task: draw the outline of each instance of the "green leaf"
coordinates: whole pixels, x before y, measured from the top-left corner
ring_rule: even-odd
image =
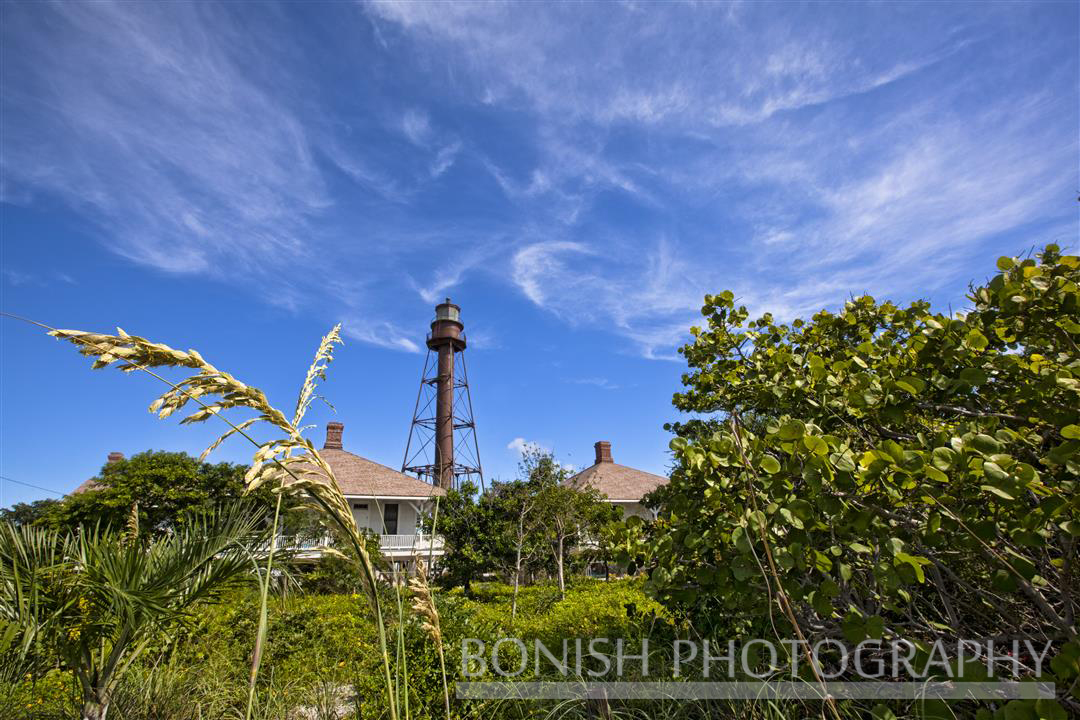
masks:
[[[1027,700],[1010,700],[1004,707],[1004,716],[1005,720],[1037,720],[1035,712],[1034,702]]]
[[[817,614],[824,618],[828,618],[832,616],[832,607],[830,599],[819,590],[811,593],[811,604]]]
[[[985,434],[977,434],[972,439],[970,443],[975,450],[985,455],[995,454],[1000,452],[1001,446],[999,442],[992,436]]]
[[[945,483],[949,482],[949,478],[946,474],[934,467],[930,466],[924,466],[922,469],[924,474],[929,478],[937,482]]]
[[[1007,271],[1013,268],[1015,264],[1013,258],[1007,256],[1003,256],[998,258],[996,265],[999,269],[1003,271]]]
[[[956,716],[945,701],[933,699],[934,700],[923,700],[918,703],[918,716],[923,720],[955,720]]]
[[[998,569],[993,574],[991,580],[991,586],[995,589],[1006,592],[1014,592],[1017,587],[1017,583],[1013,574],[1004,569]]]
[[[770,455],[764,455],[760,462],[760,466],[763,471],[771,475],[778,473],[781,469],[781,465],[777,459]]]
[[[788,508],[800,518],[804,520],[810,520],[813,516],[813,506],[807,501],[800,499],[796,499],[788,503]]]
[[[1061,649],[1051,660],[1051,668],[1058,679],[1065,681],[1070,680],[1075,676],[1080,675],[1080,646],[1074,641],[1064,645]]]
[[[926,384],[922,379],[912,376],[908,376],[896,381],[896,386],[914,396],[920,394],[925,390]]]
[[[901,468],[910,473],[916,473],[924,467],[924,460],[921,454],[913,451],[904,451],[902,459],[899,463]]]
[[[1014,501],[1015,497],[1007,490],[997,486],[991,485],[981,485],[980,488],[1006,500]]]
[[[822,456],[826,455],[829,449],[827,444],[821,437],[810,435],[805,435],[803,438],[803,443],[806,448],[815,455]]]
[[[1055,699],[1037,699],[1035,705],[1036,716],[1041,720],[1068,720],[1068,714],[1066,710]]]
[[[867,638],[865,624],[865,620],[856,612],[850,611],[845,616],[841,625],[842,633],[849,643],[853,644],[858,644]]]
[[[830,456],[830,460],[836,469],[845,472],[854,472],[856,468],[855,464],[847,454],[834,453]]]
[[[984,475],[990,480],[999,483],[1010,479],[1010,475],[994,462],[987,461],[982,464]]]
[[[972,329],[966,336],[964,342],[966,346],[976,351],[984,350],[988,345],[987,339],[978,329]]]
[[[945,472],[951,468],[956,454],[953,450],[943,447],[938,447],[933,450],[932,457],[932,462],[935,468]]]
[[[971,385],[981,385],[987,382],[988,377],[985,372],[977,368],[966,368],[960,372],[959,376],[962,381]]]
[[[801,421],[795,420],[790,420],[780,427],[779,432],[780,439],[789,441],[799,439],[805,434],[805,426]]]
[[[894,554],[894,565],[909,564],[915,572],[918,582],[925,583],[925,576],[921,566],[928,565],[931,561],[924,557],[911,555],[905,552],[898,552]]]
[[[1080,426],[1071,424],[1065,426],[1061,431],[1062,437],[1069,439],[1080,439]]]

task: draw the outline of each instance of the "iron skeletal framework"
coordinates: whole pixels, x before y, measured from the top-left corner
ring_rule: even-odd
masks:
[[[456,488],[465,480],[474,480],[482,489],[483,478],[464,354],[466,343],[463,324],[460,319],[460,307],[447,300],[436,306],[436,314],[427,337],[428,352],[426,357],[401,471],[447,489]]]

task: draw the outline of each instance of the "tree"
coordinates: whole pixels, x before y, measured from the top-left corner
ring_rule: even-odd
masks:
[[[1075,641],[1080,600],[1077,565],[1080,524],[1080,260],[1050,245],[1035,259],[1000,258],[998,274],[984,286],[970,288],[971,312],[949,315],[932,312],[924,301],[903,308],[868,297],[853,298],[840,310],[781,325],[769,313],[751,322],[730,291],[704,298],[705,329],[692,328],[693,341],[681,349],[690,369],[673,404],[680,410],[711,415],[710,425],[685,426],[671,443],[678,465],[662,496],[663,512],[651,542],[650,592],[702,625],[766,627],[774,601],[776,623],[816,636],[933,638],[949,627],[961,637],[1020,637]],[[1059,664],[1065,680],[1075,671]]]
[[[439,581],[450,587],[462,585],[466,594],[471,596],[471,581],[490,569],[491,517],[488,506],[477,501],[478,488],[474,483],[466,481],[458,488],[449,490],[446,497],[439,500],[437,518],[433,515],[425,519],[426,531],[439,534],[444,540],[444,554],[440,561],[442,575]]]
[[[207,510],[243,497],[245,489],[244,477],[247,467],[231,463],[205,463],[183,452],[146,451],[118,461],[107,463],[93,480],[93,488],[68,496],[48,512],[48,522],[55,528],[73,529],[81,525],[89,527],[99,524],[121,527],[127,520],[134,505],[138,506],[140,528],[152,533],[161,533],[173,528],[194,510]],[[267,507],[272,507],[270,487],[254,493],[254,498]]]
[[[465,483],[440,501],[436,532],[444,538],[445,554],[441,562],[442,582],[448,586],[463,585],[467,594],[471,592],[471,580],[493,570],[501,570],[513,578],[512,616],[516,616],[516,599],[523,572],[528,568],[539,569],[539,560],[545,556],[551,560],[544,563],[544,569],[554,569],[561,592],[565,592],[565,565],[567,557],[585,539],[593,540],[598,537],[601,526],[617,512],[594,489],[573,487],[567,483],[571,473],[557,461],[551,452],[532,447],[526,449],[519,467],[519,478],[509,482],[495,482],[485,493],[478,494],[475,484]],[[426,520],[430,532],[433,517]]]
[[[62,501],[55,499],[49,498],[34,501],[30,503],[17,503],[8,508],[0,509],[0,523],[8,522],[17,526],[26,525],[31,525],[43,522],[54,513]]]
[[[533,455],[526,455],[523,461],[535,499],[536,529],[542,530],[554,563],[560,594],[565,598],[565,566],[568,555],[583,541],[597,542],[603,523],[612,518],[615,511],[594,488],[574,485],[569,482],[571,475],[570,470],[558,462],[552,453],[534,449]]]
[[[217,513],[190,515],[172,534],[144,541],[125,530],[82,527],[71,534],[41,527],[0,524],[0,619],[16,640],[2,662],[25,664],[30,656],[55,658],[61,668],[73,672],[82,691],[84,720],[105,720],[117,679],[156,637],[172,628],[198,604],[214,598],[251,571],[251,550],[258,540],[261,515],[244,502]]]
[[[490,551],[494,563],[512,577],[513,588],[511,608],[511,622],[516,618],[517,602],[523,573],[546,551],[546,543],[540,527],[538,508],[540,491],[552,482],[558,482],[558,478],[553,476],[552,469],[559,467],[553,456],[535,446],[526,446],[518,467],[519,477],[513,481],[493,483],[491,488],[481,500],[491,507],[491,514],[497,526],[494,533],[494,546]]]
[[[532,529],[531,515],[537,500],[523,481],[495,482],[481,500],[489,506],[499,525],[494,545],[490,552],[494,564],[510,577],[513,587],[511,610],[511,623],[516,619],[517,602],[524,564],[536,553],[537,543],[528,541],[535,538]]]

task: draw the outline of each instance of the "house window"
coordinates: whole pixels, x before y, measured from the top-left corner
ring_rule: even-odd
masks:
[[[399,507],[397,503],[389,503],[384,505],[384,533],[391,535],[397,534],[398,528],[398,509]]]
[[[360,510],[364,510],[368,509],[368,507],[367,503],[353,503],[353,509]]]

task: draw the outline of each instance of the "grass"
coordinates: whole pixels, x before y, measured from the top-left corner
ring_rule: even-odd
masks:
[[[258,720],[372,720],[389,717],[381,686],[381,654],[371,615],[355,595],[295,595],[271,598],[267,606],[268,637],[251,713]],[[260,599],[258,590],[238,591],[219,605],[206,607],[169,643],[153,648],[118,687],[111,717],[121,720],[236,720],[245,716],[252,635],[258,623]],[[639,580],[598,581],[578,579],[570,584],[564,601],[554,583],[522,588],[518,617],[511,631],[509,613],[512,587],[495,583],[476,584],[473,600],[454,590],[436,595],[450,678],[459,675],[461,638],[475,636],[489,643],[506,636],[538,639],[555,648],[562,637],[600,636],[632,638],[648,632],[661,649],[675,627],[663,611],[643,594]],[[822,717],[820,703],[635,701],[602,706],[581,701],[458,701],[450,684],[450,718],[485,720],[552,720],[596,717],[625,718],[713,718],[729,720],[780,720],[784,718]],[[400,634],[408,660],[408,694],[400,696],[399,706],[421,720],[447,717],[437,647],[419,619],[406,620]],[[0,687],[3,720],[72,720],[78,716],[70,677],[55,671],[39,682]],[[840,703],[837,708],[843,718],[871,717],[869,707]],[[657,656],[656,667],[662,667],[666,659]]]

